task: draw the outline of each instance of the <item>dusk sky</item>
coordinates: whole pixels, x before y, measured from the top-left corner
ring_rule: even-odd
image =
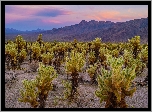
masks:
[[[39,28],[39,29],[50,30],[53,28],[58,28],[71,25],[78,24],[83,20],[85,20],[88,22],[92,20],[99,21],[106,21],[119,22],[123,22],[135,19],[146,18],[148,17],[148,5],[6,5],[5,8],[5,28],[12,28],[23,31],[28,30],[35,30]]]

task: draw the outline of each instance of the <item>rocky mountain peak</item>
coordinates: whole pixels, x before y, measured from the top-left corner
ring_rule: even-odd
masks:
[[[83,20],[78,24],[86,24],[88,22],[84,20]]]

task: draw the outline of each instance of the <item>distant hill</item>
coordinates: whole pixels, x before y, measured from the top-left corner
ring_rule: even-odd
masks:
[[[22,31],[11,28],[5,28],[5,33],[6,35],[13,34],[26,34],[39,32],[43,31],[45,31],[40,29],[29,31]]]
[[[63,27],[58,29],[54,28],[51,30],[42,31],[27,33],[22,33],[22,37],[23,36],[25,40],[31,41],[35,41],[36,40],[39,33],[42,33],[43,35],[43,40],[46,41],[55,41],[53,40],[60,41],[73,41],[74,38],[78,40],[79,41],[91,41],[95,38],[98,37],[102,38],[102,41],[105,42],[124,42],[128,40],[130,38],[135,37],[133,36],[138,35],[141,37],[141,41],[142,43],[146,43],[148,40],[148,18],[142,18],[140,19],[136,19],[124,22],[119,22],[115,23],[110,21],[99,21],[92,20],[88,22],[84,20],[83,20],[78,24]],[[5,38],[6,40],[15,38],[16,34],[10,34],[6,33]]]

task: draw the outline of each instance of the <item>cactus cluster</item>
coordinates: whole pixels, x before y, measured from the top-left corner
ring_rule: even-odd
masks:
[[[103,68],[101,68],[101,72],[102,76],[100,75],[99,74],[97,78],[98,84],[98,90],[95,91],[96,96],[100,98],[100,102],[105,101],[106,103],[105,108],[127,108],[127,105],[125,101],[125,97],[128,96],[132,96],[136,89],[136,88],[131,89],[130,87],[132,82],[136,75],[135,71],[136,65],[134,65],[130,68],[123,68],[123,57],[117,58],[110,56],[108,56],[108,61],[110,64],[111,69],[110,71],[106,70]]]
[[[45,102],[49,92],[50,91],[53,89],[52,81],[56,78],[57,78],[57,76],[56,72],[52,66],[46,66],[41,63],[39,63],[38,74],[38,76],[36,76],[36,79],[30,81],[26,80],[23,80],[23,87],[20,91],[21,95],[21,98],[19,98],[19,101],[23,102],[27,102],[31,104],[31,106],[35,108],[39,106],[39,108],[44,108],[45,106]]]

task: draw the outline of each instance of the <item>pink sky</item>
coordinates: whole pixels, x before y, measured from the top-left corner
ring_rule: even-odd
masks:
[[[14,28],[18,30],[34,30],[38,28],[43,29],[49,29],[62,27],[76,24],[80,23],[81,20],[92,21],[90,20],[103,21],[122,22],[123,22],[135,19],[146,18],[148,17],[148,5],[109,5],[111,6],[105,5],[44,5],[33,5],[35,6],[29,5],[6,5],[5,8],[5,24],[6,28]]]

